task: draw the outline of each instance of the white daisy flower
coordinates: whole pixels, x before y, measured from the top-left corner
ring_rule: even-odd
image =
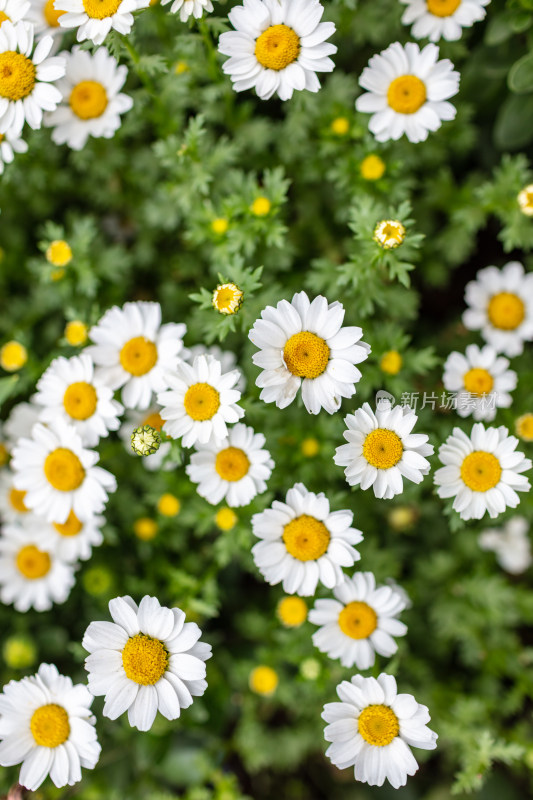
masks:
[[[134,22],[133,12],[149,6],[151,0],[55,0],[54,7],[56,11],[65,12],[61,14],[59,21],[61,28],[77,28],[77,41],[81,42],[88,39],[96,45],[101,45],[109,33],[113,29],[122,34],[129,34]]]
[[[0,598],[4,604],[13,604],[17,611],[26,612],[30,607],[40,612],[49,610],[54,603],[60,604],[66,601],[75,582],[74,574],[75,566],[61,559],[53,550],[47,549],[39,542],[35,532],[25,525],[8,524],[2,527],[0,538]]]
[[[127,410],[124,419],[124,421],[119,430],[119,435],[124,444],[125,449],[131,456],[135,456],[131,446],[131,436],[134,429],[148,425],[161,433],[164,422],[160,414],[160,409],[156,406],[151,406],[146,411]],[[156,452],[141,459],[143,466],[150,471],[157,471],[161,469],[168,471],[175,469],[178,463],[170,460],[165,460],[171,448],[171,442],[162,442],[159,448]]]
[[[285,502],[273,501],[272,507],[252,516],[253,534],[263,540],[252,547],[252,554],[256,565],[267,582],[273,586],[282,582],[285,593],[306,596],[314,594],[319,581],[328,588],[338,586],[344,579],[343,567],[350,567],[361,558],[354,546],[363,540],[362,531],[351,527],[353,513],[348,510],[331,512],[329,502],[324,493],[316,494],[308,491],[302,483],[296,483],[287,493]]]
[[[218,345],[212,345],[208,347],[202,344],[198,344],[188,348],[188,357],[185,359],[191,364],[198,355],[210,355],[217,359],[221,364],[223,373],[234,371],[238,371],[239,375],[239,379],[235,387],[242,393],[246,386],[246,379],[243,372],[238,366],[238,359],[234,352],[227,350],[222,350]]]
[[[39,421],[39,417],[41,409],[31,401],[29,402],[22,402],[13,407],[3,427],[3,433],[8,443],[8,448],[10,452],[20,437],[29,437],[34,424]]]
[[[301,386],[303,403],[309,413],[316,414],[323,408],[330,414],[338,410],[343,397],[349,398],[355,394],[355,384],[361,377],[361,372],[355,365],[365,360],[370,352],[370,346],[360,341],[363,330],[359,327],[342,327],[345,311],[343,305],[336,301],[329,304],[325,297],[319,295],[311,302],[304,291],[294,295],[291,302],[282,299],[275,308],[267,305],[250,331],[249,338],[260,350],[252,356],[253,363],[263,369],[255,384],[262,388],[260,396],[265,402],[275,402],[279,408],[286,408],[294,399]]]
[[[391,657],[398,649],[393,637],[404,636],[407,631],[407,626],[396,618],[406,607],[405,599],[401,594],[389,586],[376,586],[375,576],[370,572],[360,572],[348,577],[332,591],[336,599],[317,599],[307,618],[311,623],[320,627],[312,636],[313,643],[322,653],[326,653],[331,659],[339,659],[343,667],[355,666],[360,670],[366,670],[375,664],[375,653],[385,657]]]
[[[61,57],[47,58],[53,45],[53,37],[43,37],[33,51],[34,41],[33,25],[23,20],[14,25],[8,21],[3,22],[0,28],[0,133],[5,134],[8,130],[15,138],[20,134],[26,121],[33,130],[41,127],[43,111],[53,111],[61,100],[61,92],[52,84],[65,74],[65,59]]]
[[[29,19],[30,2],[26,0],[0,0],[0,28],[7,21],[15,24],[24,18]]]
[[[493,347],[487,345],[481,348],[473,344],[467,347],[464,355],[455,351],[449,355],[444,365],[443,383],[446,390],[456,393],[455,408],[461,417],[472,415],[475,420],[491,421],[495,417],[497,408],[509,408],[512,403],[512,396],[508,393],[516,388],[517,374],[509,368],[509,360],[497,354]]]
[[[502,529],[487,529],[481,533],[478,539],[481,549],[494,552],[499,565],[507,572],[515,575],[523,573],[532,563],[531,547],[528,535],[530,526],[528,520],[520,516],[514,516],[505,523]]]
[[[532,462],[515,449],[519,442],[504,426],[485,428],[481,422],[473,425],[470,438],[460,429],[456,427],[439,450],[439,459],[444,466],[435,472],[435,482],[438,487],[437,494],[442,498],[454,497],[453,508],[465,520],[482,518],[487,511],[491,518],[495,518],[508,507],[515,508],[520,501],[516,491],[530,491],[530,482],[521,473],[532,468]]]
[[[396,789],[406,784],[408,776],[414,775],[419,768],[409,746],[430,750],[436,748],[437,734],[427,727],[430,717],[427,707],[418,703],[411,694],[398,694],[395,677],[382,673],[377,678],[355,675],[350,681],[343,681],[336,688],[341,702],[329,703],[324,706],[322,717],[328,724],[324,730],[325,739],[332,743],[325,754],[340,770],[353,765],[355,780],[379,787],[387,780]]]
[[[71,678],[60,674],[55,665],[41,664],[37,674],[18,681],[11,680],[0,695],[0,765],[5,767],[22,764],[19,779],[20,784],[30,791],[36,791],[48,775],[56,787],[71,786],[81,781],[81,767],[93,769],[98,761],[101,750],[94,727],[96,720],[89,710],[94,698],[83,684],[73,685]]]
[[[162,408],[160,413],[165,422],[163,429],[171,438],[180,439],[183,447],[191,447],[196,443],[205,444],[210,441],[224,439],[228,434],[228,425],[236,422],[244,416],[244,410],[237,404],[242,394],[234,388],[239,378],[237,371],[222,374],[221,363],[212,356],[201,355],[196,357],[191,365],[184,362],[178,365],[176,374],[166,376],[170,390],[158,394],[157,401]]]
[[[109,493],[116,490],[116,480],[112,474],[96,465],[100,457],[95,451],[84,448],[80,437],[73,427],[58,421],[48,427],[38,423],[33,427],[31,438],[21,438],[13,450],[12,468],[15,474],[14,483],[16,488],[26,491],[24,502],[27,507],[33,510],[50,522],[66,523],[71,511],[81,520],[87,520],[104,509]]]
[[[348,443],[337,447],[334,458],[335,464],[346,467],[345,476],[348,484],[353,486],[360,485],[364,491],[373,485],[375,497],[389,499],[403,492],[403,478],[418,484],[430,470],[430,463],[425,457],[433,454],[434,448],[428,441],[428,436],[424,434],[413,434],[412,430],[419,417],[407,406],[398,406],[391,408],[389,404],[381,404],[374,413],[369,404],[365,403],[361,408],[356,410],[345,418],[347,429],[343,434]]]
[[[55,0],[30,0],[31,7],[27,15],[27,19],[34,25],[36,37],[40,37],[44,35],[49,35],[55,37],[62,35],[65,31],[60,26],[59,19],[66,12],[57,10],[54,6]]]
[[[333,72],[334,62],[328,57],[337,52],[337,47],[325,41],[335,33],[335,25],[331,22],[320,22],[324,9],[318,0],[243,0],[243,5],[232,8],[228,17],[235,30],[221,34],[218,48],[221,53],[230,57],[223,66],[223,71],[230,76],[234,89],[238,92],[253,88],[261,99],[267,100],[277,92],[281,100],[291,99],[294,90],[320,91],[320,84],[316,72]]]
[[[0,471],[0,514],[3,522],[19,522],[30,513],[30,509],[26,506],[25,502],[26,492],[22,490],[17,489],[14,484],[14,474],[10,468]]]
[[[411,30],[411,35],[415,38],[419,39],[428,37],[430,41],[435,42],[442,38],[449,41],[455,41],[461,38],[463,28],[470,27],[476,22],[484,19],[486,12],[485,8],[491,0],[399,0],[407,6],[401,20],[404,25],[414,24]]]
[[[61,357],[54,359],[38,381],[33,401],[41,407],[40,420],[45,423],[52,423],[59,420],[71,425],[77,432],[85,446],[93,447],[97,445],[100,439],[108,436],[109,431],[117,430],[120,425],[119,417],[123,411],[122,405],[113,399],[113,391],[107,386],[102,377],[94,374],[94,365],[89,355],[83,353],[68,359]]]
[[[469,307],[463,314],[463,323],[469,330],[480,330],[483,338],[498,351],[512,358],[523,353],[524,342],[533,340],[533,273],[525,273],[524,268],[520,262],[509,262],[501,269],[491,266],[478,271],[475,280],[468,283],[465,289],[465,301]]]
[[[92,548],[100,546],[103,541],[101,528],[105,521],[102,516],[94,516],[84,521],[80,520],[72,510],[65,523],[49,523],[34,514],[30,515],[23,520],[24,526],[33,533],[36,542],[42,549],[53,551],[56,556],[65,562],[74,562],[78,560],[88,560],[92,554]]]
[[[84,635],[82,645],[90,653],[85,662],[88,675],[88,689],[94,696],[105,695],[104,716],[114,720],[128,710],[129,724],[145,732],[151,728],[158,710],[166,719],[173,720],[179,717],[182,709],[188,708],[193,703],[193,696],[202,696],[207,688],[205,661],[211,657],[211,646],[200,641],[201,631],[196,622],[185,623],[185,613],[178,608],[164,608],[155,597],[145,596],[138,605],[128,596],[114,598],[109,603],[109,609],[114,622],[92,622]]]
[[[175,372],[179,360],[185,356],[182,338],[186,331],[186,325],[173,323],[161,324],[161,308],[158,302],[126,302],[122,308],[115,306],[108,310],[88,334],[95,344],[85,349],[99,368],[99,374],[113,390],[122,387],[122,400],[126,408],[148,409],[153,393],[165,390],[168,386],[167,376],[169,372]]]
[[[26,153],[28,149],[28,144],[18,136],[13,135],[9,130],[6,134],[0,134],[0,175],[2,175],[4,171],[5,165],[13,162],[15,153]]]
[[[274,465],[269,452],[263,448],[266,440],[263,434],[254,432],[251,427],[238,423],[230,429],[226,438],[221,441],[211,441],[206,444],[196,446],[196,451],[191,456],[190,463],[186,468],[186,473],[193,482],[198,484],[197,489],[199,495],[215,506],[224,499],[229,507],[247,506],[255,496],[265,491]]]
[[[209,12],[213,11],[213,6],[210,0],[174,0],[170,9],[171,13],[175,13],[180,12],[180,20],[185,23],[191,15],[196,19],[201,18],[204,12]],[[168,5],[172,0],[161,0],[161,5]]]
[[[56,83],[63,96],[63,100],[56,110],[45,116],[45,126],[54,128],[51,139],[57,144],[66,144],[73,149],[80,150],[85,146],[89,137],[102,138],[112,138],[121,124],[120,115],[130,110],[134,104],[131,97],[120,92],[127,78],[128,70],[124,65],[119,66],[117,60],[103,47],[98,48],[93,56],[79,47],[74,47],[71,53],[66,53],[66,76]]]
[[[356,110],[372,114],[368,127],[377,141],[398,140],[404,133],[411,142],[425,141],[429,131],[436,131],[444,120],[454,120],[457,109],[447,100],[458,93],[460,76],[449,59],[438,61],[439,49],[433,44],[429,44],[421,50],[416,44],[409,42],[404,46],[396,41],[378,55],[373,55],[358,82],[367,92],[356,99]]]

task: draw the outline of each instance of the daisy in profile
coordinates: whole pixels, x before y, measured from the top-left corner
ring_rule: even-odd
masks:
[[[128,596],[114,598],[108,604],[113,621],[92,622],[87,629],[81,645],[90,653],[85,663],[88,674],[88,690],[95,696],[105,695],[104,716],[114,720],[127,711],[130,725],[146,732],[151,728],[158,710],[166,719],[173,720],[179,718],[181,711],[192,705],[193,697],[203,695],[207,687],[205,661],[211,657],[211,646],[200,641],[201,631],[196,622],[185,623],[185,613],[178,608],[164,608],[155,597],[145,596],[138,605]]]
[[[161,324],[161,308],[158,302],[126,302],[122,308],[115,306],[106,311],[97,324],[91,328],[89,335],[94,344],[85,350],[99,368],[99,375],[114,390],[122,387],[122,400],[126,408],[148,409],[153,393],[162,391],[168,387],[167,376],[169,372],[175,372],[179,360],[185,356],[182,339],[186,330],[186,325],[173,323]]]
[[[523,573],[532,564],[532,558],[530,541],[528,536],[530,527],[528,520],[520,516],[514,516],[505,523],[503,528],[497,529],[487,529],[481,533],[478,539],[481,549],[494,552],[499,565],[508,573],[516,575]]]
[[[13,604],[17,611],[25,612],[32,608],[39,612],[49,610],[54,603],[60,604],[66,601],[75,582],[74,573],[75,567],[58,557],[54,551],[46,548],[39,542],[39,538],[29,527],[13,524],[3,526],[0,538],[0,598],[4,604]]]
[[[10,468],[0,471],[0,514],[3,522],[19,522],[30,513],[30,509],[26,506],[25,502],[26,492],[22,490],[17,489],[14,484],[14,474]]]
[[[71,511],[65,523],[48,523],[32,513],[25,521],[25,527],[32,532],[38,545],[44,549],[52,551],[60,559],[67,562],[74,562],[78,560],[88,560],[92,554],[92,548],[100,546],[103,541],[101,528],[105,521],[102,516],[94,516],[85,521],[81,520]]]
[[[361,377],[361,371],[354,365],[366,360],[371,348],[359,339],[363,336],[361,327],[342,327],[345,311],[340,302],[329,303],[325,297],[319,295],[311,302],[304,291],[294,295],[291,302],[282,299],[275,308],[267,305],[250,331],[249,338],[260,350],[252,356],[253,362],[263,370],[256,380],[256,385],[262,388],[260,396],[265,402],[275,402],[279,408],[285,408],[294,400],[300,387],[304,404],[309,413],[316,414],[323,408],[329,413],[337,412],[343,397],[349,398],[355,394],[355,384]]]
[[[143,411],[127,410],[122,424],[119,430],[119,435],[124,444],[125,449],[131,456],[135,455],[131,446],[131,436],[134,429],[148,425],[161,433],[164,423],[160,413],[160,408],[154,405]],[[171,449],[171,442],[162,442],[156,452],[140,459],[144,467],[150,471],[156,471],[160,469],[167,471],[175,469],[177,465],[176,461],[168,460],[167,457]]]
[[[73,149],[80,150],[85,146],[89,137],[100,138],[112,138],[121,124],[120,115],[130,110],[134,104],[131,97],[120,92],[127,78],[128,70],[124,65],[119,66],[115,58],[111,56],[105,47],[99,47],[93,55],[79,47],[74,47],[71,53],[66,53],[66,75],[56,84],[63,97],[63,101],[55,111],[45,116],[45,126],[54,128],[51,139],[57,144],[66,144]]]
[[[99,759],[101,748],[98,742],[95,727],[96,720],[90,710],[94,698],[83,684],[73,685],[71,678],[60,674],[55,665],[41,664],[36,675],[26,677],[19,681],[12,680],[4,686],[0,699],[0,765],[6,767],[21,764],[19,783],[30,791],[37,791],[48,775],[56,787],[72,786],[82,780],[81,768],[93,769]]]
[[[334,458],[335,464],[346,467],[345,476],[348,484],[353,486],[360,485],[363,491],[373,486],[375,497],[389,499],[403,492],[403,478],[418,484],[430,470],[430,464],[426,457],[433,454],[434,448],[428,441],[428,435],[411,433],[418,418],[410,408],[403,406],[391,408],[389,404],[383,404],[373,411],[367,402],[361,407],[345,418],[347,428],[343,434],[348,443],[337,447]]]
[[[363,540],[362,531],[352,527],[353,514],[350,510],[331,511],[329,502],[324,493],[309,492],[303,484],[297,483],[287,493],[286,502],[274,501],[271,507],[252,517],[253,534],[262,540],[254,545],[252,553],[256,565],[267,582],[272,585],[282,583],[285,593],[306,596],[313,595],[319,582],[329,588],[337,587],[345,578],[342,567],[350,567],[361,558],[354,546]]]
[[[26,0],[0,0],[0,28],[7,21],[15,24],[24,18],[28,19],[28,13],[30,9],[30,3]]]
[[[4,134],[0,134],[0,175],[2,175],[6,164],[12,163],[16,154],[26,153],[28,149],[28,144],[19,137],[21,136],[15,136],[9,131]]]
[[[50,522],[66,523],[71,511],[81,520],[87,520],[104,509],[109,493],[116,490],[116,480],[112,474],[96,465],[100,457],[95,451],[84,448],[81,439],[73,427],[58,421],[48,427],[38,423],[33,427],[31,437],[19,440],[13,451],[12,467],[15,474],[14,482],[15,488],[25,491],[24,504]]]
[[[518,356],[523,352],[524,342],[533,340],[533,273],[525,273],[524,268],[520,262],[509,262],[501,269],[491,266],[478,271],[475,280],[468,283],[465,290],[465,301],[469,307],[463,314],[463,323],[469,330],[480,330],[482,336],[486,342],[493,346],[496,351],[510,357]]]
[[[327,703],[321,716],[328,724],[324,730],[325,739],[331,743],[325,755],[341,770],[353,765],[355,780],[374,786],[382,786],[386,779],[395,789],[405,785],[408,777],[414,775],[419,768],[409,746],[430,750],[436,748],[437,734],[427,727],[430,717],[427,707],[418,703],[411,694],[398,694],[395,677],[382,673],[377,678],[355,675],[350,681],[342,681],[337,687],[337,693],[341,702]]]
[[[90,40],[96,45],[101,45],[109,33],[113,29],[122,34],[129,34],[134,22],[133,12],[149,6],[151,0],[55,0],[54,5],[55,11],[62,12],[59,18],[61,28],[77,28],[77,42]]]
[[[491,0],[399,0],[407,6],[401,21],[405,26],[414,23],[410,33],[416,39],[428,38],[431,42],[435,42],[442,38],[449,41],[455,41],[461,38],[463,28],[470,27],[476,22],[484,19],[486,12],[485,8]]]
[[[414,143],[426,140],[429,132],[439,130],[442,121],[455,119],[456,109],[448,100],[458,92],[460,75],[453,68],[453,64],[447,58],[438,62],[439,48],[433,44],[429,44],[421,50],[416,44],[410,42],[403,46],[396,41],[379,54],[372,57],[359,80],[360,86],[368,91],[356,99],[356,110],[372,114],[368,127],[378,141],[398,140],[404,134]]]
[[[185,362],[178,365],[176,374],[167,375],[169,390],[158,394],[157,400],[161,408],[161,416],[165,421],[162,429],[174,439],[180,439],[183,447],[190,447],[196,443],[205,444],[211,440],[222,440],[228,435],[228,425],[236,422],[244,416],[244,410],[237,404],[242,394],[234,388],[239,379],[238,371],[222,373],[221,363],[212,356],[201,355],[196,357],[191,365]]]
[[[30,0],[30,10],[28,11],[27,18],[34,26],[36,37],[39,38],[46,34],[55,37],[61,36],[65,31],[60,26],[59,19],[66,12],[55,10],[55,0]]]
[[[26,121],[32,129],[39,129],[42,123],[43,111],[54,111],[61,99],[61,92],[52,84],[65,74],[65,59],[61,57],[48,57],[54,41],[51,37],[43,37],[34,49],[34,39],[33,26],[24,20],[14,24],[6,19],[0,27],[0,133],[5,135],[8,130],[14,138],[20,135]]]
[[[229,57],[222,68],[230,77],[236,92],[254,88],[260,99],[267,100],[277,92],[281,100],[291,99],[294,90],[320,91],[320,84],[316,72],[333,72],[334,62],[328,57],[337,52],[337,47],[326,41],[335,33],[335,25],[331,22],[320,22],[324,9],[318,0],[243,0],[243,5],[234,7],[227,16],[236,31],[221,33],[218,50]]]
[[[482,423],[475,423],[469,438],[460,428],[455,428],[439,450],[439,459],[444,466],[435,472],[435,481],[438,495],[442,498],[454,497],[453,508],[464,520],[481,519],[487,511],[491,518],[495,518],[508,507],[514,508],[520,503],[517,491],[530,491],[530,483],[522,473],[532,468],[532,462],[516,449],[518,441],[504,426],[485,428]]]
[[[190,463],[186,468],[187,475],[197,486],[198,494],[214,506],[224,499],[229,507],[247,506],[255,496],[265,491],[274,466],[270,454],[264,447],[266,441],[264,435],[239,422],[230,429],[226,438],[218,442],[213,440],[206,444],[196,446],[196,451],[191,456]]]
[[[508,393],[516,388],[517,374],[509,368],[509,359],[497,355],[493,347],[487,345],[481,348],[473,344],[467,347],[464,355],[454,351],[448,357],[444,365],[443,383],[446,390],[456,393],[455,408],[461,417],[473,416],[476,421],[481,420],[490,421],[494,419],[497,408],[509,408],[512,403],[512,396]]]
[[[376,652],[381,656],[390,657],[397,651],[397,645],[393,637],[404,636],[408,627],[396,618],[406,608],[405,598],[391,586],[376,586],[375,576],[370,572],[358,572],[351,578],[346,577],[343,583],[333,589],[334,599],[317,599],[308,616],[310,622],[321,627],[312,636],[314,645],[321,651],[333,659],[339,659],[342,667],[351,667],[355,665],[359,670],[366,670],[374,665]]]
[[[61,357],[54,359],[37,383],[37,391],[32,400],[41,407],[40,420],[45,423],[53,423],[60,420],[73,426],[81,438],[83,444],[90,447],[96,446],[100,439],[108,436],[109,431],[117,430],[120,425],[119,417],[123,411],[122,406],[113,399],[113,392],[102,379],[94,374],[94,366],[90,357],[85,353],[68,359]]]
[[[171,13],[176,13],[179,11],[181,21],[186,22],[191,15],[196,19],[201,18],[204,12],[209,12],[213,11],[213,6],[210,0],[173,0],[171,8],[170,9]],[[168,5],[172,0],[161,0],[161,5]]]

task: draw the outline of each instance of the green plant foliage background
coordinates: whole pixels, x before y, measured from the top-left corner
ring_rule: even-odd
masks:
[[[298,93],[287,103],[259,101],[250,91],[237,96],[222,71],[215,45],[231,4],[218,2],[214,14],[188,26],[158,5],[138,14],[131,36],[111,35],[105,44],[130,70],[127,88],[135,103],[113,140],[93,140],[79,153],[52,144],[47,129],[29,135],[30,151],[5,170],[0,186],[1,299],[0,340],[17,339],[27,346],[30,359],[16,380],[2,381],[3,415],[32,393],[36,380],[54,357],[78,353],[62,338],[66,321],[76,318],[93,324],[108,306],[142,298],[161,302],[165,321],[187,322],[186,343],[218,343],[235,352],[247,379],[246,422],[265,435],[276,466],[267,492],[239,513],[236,528],[224,533],[215,528],[215,509],[199,497],[183,471],[186,458],[173,444],[180,466],[171,472],[148,472],[114,434],[100,444],[101,464],[116,475],[119,487],[106,510],[105,543],[81,569],[68,602],[46,613],[21,614],[0,606],[1,683],[34,671],[40,661],[50,661],[77,680],[85,680],[81,638],[89,621],[108,618],[107,601],[118,594],[156,594],[164,605],[178,605],[200,624],[215,656],[208,663],[208,691],[174,724],[159,717],[148,735],[102,717],[100,699],[94,704],[103,751],[99,766],[76,787],[57,791],[48,780],[35,796],[44,799],[217,800],[338,798],[342,800],[447,800],[451,795],[524,800],[532,786],[533,608],[530,574],[510,578],[476,542],[489,521],[464,523],[437,498],[430,476],[392,501],[377,500],[371,491],[350,490],[331,457],[342,440],[344,415],[383,388],[393,393],[441,393],[442,363],[450,351],[480,340],[462,328],[463,287],[479,268],[517,258],[532,268],[533,221],[520,213],[515,196],[533,177],[525,151],[533,136],[533,7],[530,0],[491,0],[486,21],[465,32],[460,42],[441,42],[441,57],[449,57],[462,74],[457,117],[420,145],[403,141],[378,146],[367,131],[368,117],[354,112],[359,76],[371,55],[410,33],[400,22],[403,6],[395,0],[328,0],[325,14],[337,24],[335,67],[319,94]],[[395,673],[400,687],[428,706],[440,741],[436,753],[415,752],[422,768],[404,790],[374,789],[354,783],[352,770],[338,771],[324,758],[322,705],[335,699],[335,685],[353,674],[314,649],[309,622],[295,631],[282,628],[274,612],[282,590],[265,584],[252,563],[251,515],[284,495],[297,479],[329,496],[333,509],[350,508],[365,535],[358,567],[401,583],[414,604],[402,616],[409,629],[393,660],[379,659],[374,671]],[[372,349],[355,396],[335,416],[310,417],[298,401],[283,411],[259,401],[247,332],[262,309],[302,289],[344,302],[347,325],[361,325]],[[520,375],[512,409],[499,411],[495,422],[513,429],[515,417],[532,409],[533,367],[530,348],[511,365]],[[468,433],[472,424],[437,406],[422,408],[417,428],[437,447],[458,423]],[[239,315],[223,319],[210,306],[210,294],[220,275],[243,286],[247,297]],[[398,217],[409,229],[405,243],[395,251],[382,252],[372,240],[373,226],[383,217]],[[260,698],[248,689],[248,675],[256,664],[270,664],[279,674],[280,686],[272,698]],[[62,280],[54,280],[43,251],[56,237],[68,240],[75,255]],[[24,634],[35,649],[33,663],[20,670],[6,664],[6,638]],[[361,178],[360,162],[374,152],[386,162],[385,176],[372,183]],[[158,536],[149,543],[134,538],[133,523],[143,515],[158,520]],[[157,515],[156,501],[164,491],[177,495],[183,507],[172,520]],[[389,377],[378,367],[382,354],[396,348],[405,360],[399,375]],[[394,530],[388,514],[399,505],[414,509],[416,520],[406,530]],[[270,214],[257,218],[249,208],[259,195],[272,201]],[[319,454],[305,458],[300,445],[307,436],[319,440]],[[219,216],[230,220],[226,234],[214,234],[210,223]],[[350,121],[347,134],[335,134],[330,124],[340,116]],[[13,768],[0,773],[4,793],[19,773]],[[533,519],[531,498],[524,496],[518,512]],[[521,443],[530,458],[533,446]]]

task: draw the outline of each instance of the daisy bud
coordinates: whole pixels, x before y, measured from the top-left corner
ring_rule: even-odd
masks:
[[[527,216],[533,216],[533,184],[531,184],[522,189],[519,193],[517,197],[518,204],[523,214]]]
[[[241,306],[243,301],[244,293],[235,283],[227,283],[221,285],[219,284],[213,292],[212,301],[213,306],[220,314],[229,315],[237,313]]]
[[[135,454],[142,456],[146,456],[154,454],[159,448],[161,444],[161,435],[157,430],[149,425],[144,425],[134,429],[131,436],[131,447]]]
[[[397,220],[382,220],[375,227],[373,236],[373,240],[384,249],[393,249],[401,245],[404,240],[406,232],[405,228],[401,222]]]

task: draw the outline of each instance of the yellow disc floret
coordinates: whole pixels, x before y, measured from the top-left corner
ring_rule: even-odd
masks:
[[[95,413],[97,406],[97,396],[95,388],[89,382],[80,381],[72,384],[66,389],[63,399],[63,403],[66,413],[75,420],[85,420],[91,417]]]
[[[83,7],[88,17],[101,20],[102,19],[113,16],[118,10],[121,4],[122,0],[83,0]]]
[[[150,541],[156,537],[158,530],[158,526],[154,519],[144,517],[136,520],[133,526],[134,534],[140,539],[144,541]]]
[[[156,345],[151,341],[142,336],[138,336],[131,339],[124,344],[120,352],[120,363],[124,370],[134,376],[139,377],[149,372],[156,365],[158,356]]]
[[[72,259],[72,250],[69,244],[63,240],[55,240],[50,243],[45,254],[48,262],[57,267],[65,267]]]
[[[67,341],[71,346],[79,346],[85,343],[88,337],[88,328],[86,324],[79,320],[75,320],[68,322],[65,328],[64,334]]]
[[[308,458],[311,458],[317,455],[320,449],[320,444],[317,439],[310,437],[303,440],[301,444],[301,451],[304,456]]]
[[[399,734],[399,724],[397,716],[389,706],[375,704],[368,706],[361,711],[358,720],[358,731],[365,741],[372,745],[381,747],[390,744]]]
[[[393,80],[389,86],[387,94],[388,105],[396,112],[400,114],[412,114],[419,110],[426,101],[426,87],[423,81],[419,78],[413,75],[408,74],[399,77]]]
[[[32,61],[22,54],[15,51],[6,51],[0,54],[0,97],[13,101],[18,101],[30,95],[36,84],[36,70]]]
[[[90,80],[79,82],[72,90],[69,97],[69,105],[74,114],[83,121],[100,117],[104,112],[108,105],[108,96],[105,88],[101,83]]]
[[[25,504],[24,499],[26,495],[26,491],[15,489],[17,488],[12,487],[9,492],[9,502],[12,508],[19,513],[27,513],[29,510]]]
[[[378,428],[369,433],[366,437],[363,446],[363,455],[369,464],[379,469],[388,469],[396,465],[402,457],[403,451],[403,445],[401,439],[395,432],[388,429]]]
[[[401,355],[395,349],[384,353],[380,361],[380,367],[383,372],[392,375],[398,374],[401,369],[403,361]]]
[[[517,199],[520,209],[524,215],[529,216],[533,216],[533,184],[527,186],[518,193]]]
[[[26,545],[19,550],[16,557],[16,566],[20,573],[27,579],[32,580],[43,578],[50,571],[51,565],[51,560],[48,553],[40,550],[34,545]]]
[[[195,421],[205,421],[213,418],[220,406],[220,396],[218,391],[208,383],[196,383],[189,387],[184,398],[184,407],[187,414]]]
[[[472,490],[478,492],[485,492],[497,485],[501,477],[502,469],[499,461],[497,457],[491,453],[484,451],[474,451],[465,457],[461,466],[461,477],[466,486]]]
[[[10,17],[4,12],[2,11],[0,11],[0,27],[4,21],[11,21]]]
[[[300,50],[300,38],[293,29],[283,24],[268,27],[256,40],[255,51],[255,55],[260,64],[267,69],[271,69],[277,71],[284,69],[298,58]]]
[[[59,19],[65,12],[56,10],[54,4],[56,0],[46,0],[46,2],[43,9],[43,13],[48,26],[53,27],[60,27]]]
[[[215,514],[215,523],[220,530],[224,532],[229,531],[234,528],[238,520],[237,514],[230,507],[223,507]]]
[[[502,292],[492,296],[489,302],[487,310],[488,318],[494,327],[503,330],[514,330],[520,326],[524,319],[525,315],[525,308],[524,301],[514,293]]]
[[[485,368],[473,368],[466,372],[463,378],[464,387],[466,391],[472,394],[481,396],[481,395],[490,393],[494,384],[493,376]]]
[[[229,226],[229,222],[227,218],[223,217],[219,217],[212,220],[211,225],[211,229],[214,233],[218,235],[222,235],[227,232]]]
[[[440,17],[448,17],[454,14],[461,4],[462,0],[426,0],[426,3],[428,11],[435,16]]]
[[[385,172],[386,168],[385,162],[377,155],[371,154],[364,158],[360,165],[360,173],[364,180],[371,181],[379,180]]]
[[[308,331],[303,331],[290,337],[284,346],[283,357],[287,369],[293,374],[299,377],[310,379],[316,378],[324,372],[329,361],[330,349],[325,340],[315,334]]]
[[[307,605],[303,599],[297,596],[286,596],[280,600],[277,606],[277,616],[285,627],[291,628],[300,627],[306,621],[307,617],[308,609]]]
[[[32,715],[30,723],[30,729],[36,744],[41,747],[54,748],[62,744],[69,738],[70,732],[69,718],[67,713],[64,708],[56,704],[48,704],[38,708]]]
[[[71,510],[65,523],[53,523],[53,526],[60,535],[64,537],[72,537],[77,535],[83,530],[83,523],[78,518],[72,510]]]
[[[516,435],[526,442],[533,441],[533,413],[526,413],[515,420],[515,429]]]
[[[167,670],[169,659],[169,653],[163,642],[140,632],[139,634],[129,638],[122,652],[122,663],[127,677],[136,683],[142,685],[153,685],[157,683]]]
[[[333,133],[338,136],[343,136],[347,134],[349,130],[350,125],[349,120],[345,117],[338,117],[332,121],[330,128]]]
[[[46,478],[53,488],[59,491],[73,491],[79,488],[83,482],[85,477],[85,471],[78,456],[68,448],[60,447],[49,453],[44,462],[44,473]]]
[[[324,523],[311,516],[304,514],[292,520],[284,527],[282,537],[284,543],[289,554],[298,560],[303,561],[317,560],[327,551],[331,536],[330,532]]]
[[[236,313],[240,308],[243,301],[244,293],[235,283],[226,283],[228,284],[218,285],[213,293],[212,302],[213,307],[222,314],[226,315]]]
[[[375,612],[366,602],[355,601],[347,604],[340,613],[338,619],[338,623],[341,630],[345,635],[353,639],[366,639],[373,633],[377,626],[377,616]]]
[[[181,508],[181,504],[178,498],[169,493],[161,495],[157,503],[157,508],[160,514],[167,517],[174,517],[178,515]]]
[[[26,348],[19,342],[12,340],[4,345],[0,351],[0,365],[5,371],[12,372],[16,371],[24,366],[28,357]]]
[[[219,476],[225,481],[234,482],[241,480],[249,471],[250,463],[246,454],[241,448],[229,447],[222,450],[217,454],[215,462],[215,469]]]
[[[253,669],[250,674],[249,681],[250,688],[256,693],[264,696],[268,696],[273,694],[278,686],[279,680],[278,676],[275,670],[268,666],[261,665]]]
[[[263,196],[260,196],[255,199],[250,208],[250,209],[254,215],[260,217],[268,215],[271,209],[271,203],[269,199]]]
[[[381,220],[376,226],[374,230],[373,238],[383,249],[394,249],[403,243],[406,233],[404,225],[399,220]]]
[[[142,422],[142,426],[148,426],[154,428],[156,431],[161,432],[164,422],[159,412],[153,412],[148,415]]]

